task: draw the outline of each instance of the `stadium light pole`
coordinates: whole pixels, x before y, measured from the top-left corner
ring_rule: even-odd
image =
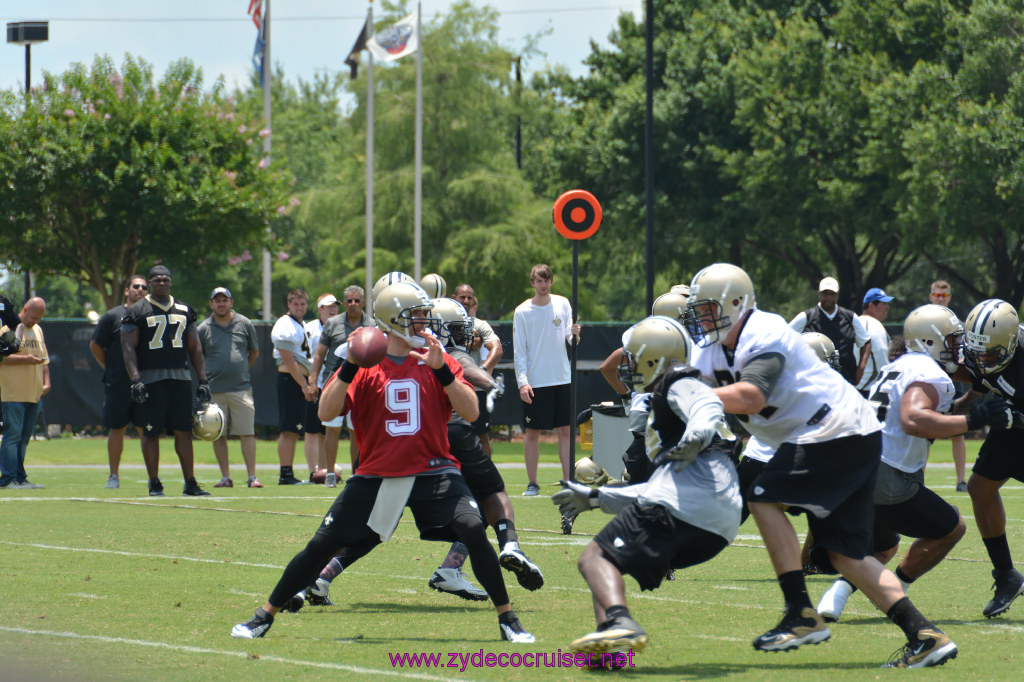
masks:
[[[48,21],[26,21],[22,22],[7,22],[7,44],[24,45],[25,49],[25,88],[26,98],[29,94],[31,87],[31,44],[48,42]],[[24,273],[25,295],[26,302],[32,296],[31,275],[31,270],[26,268]]]

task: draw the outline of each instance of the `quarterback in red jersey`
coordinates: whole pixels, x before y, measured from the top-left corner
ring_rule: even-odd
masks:
[[[433,306],[424,290],[414,283],[402,282],[385,287],[376,298],[374,314],[378,326],[389,335],[387,356],[375,367],[362,368],[347,360],[324,388],[320,403],[320,419],[329,420],[350,409],[361,456],[357,467],[308,544],[291,560],[266,603],[246,622],[235,625],[231,634],[237,638],[261,638],[272,624],[274,614],[291,603],[295,594],[314,581],[322,568],[342,547],[375,545],[390,538],[406,505],[411,509],[422,540],[460,541],[468,547],[474,573],[497,609],[501,638],[515,643],[533,643],[534,637],[522,627],[510,604],[497,557],[485,534],[486,525],[448,447],[447,423],[453,409],[470,422],[479,415],[475,392],[462,376],[461,365],[444,353],[439,340],[424,331],[438,322],[428,313]]]

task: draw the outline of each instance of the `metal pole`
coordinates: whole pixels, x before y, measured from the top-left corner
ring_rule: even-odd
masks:
[[[263,63],[263,70],[261,82],[263,93],[263,113],[269,133],[263,140],[263,149],[268,166],[271,158],[272,115],[271,104],[272,68],[270,57],[270,0],[265,0],[265,9],[262,20],[262,26],[264,42],[262,59]],[[262,319],[268,321],[272,319],[272,256],[270,250],[265,247],[263,251],[262,274],[262,296],[263,300]]]
[[[25,44],[25,82],[26,106],[28,106],[28,97],[30,96],[31,82],[31,44]],[[32,274],[30,269],[26,268],[24,275],[24,279],[25,301],[27,302],[32,296]]]
[[[654,125],[653,114],[653,83],[654,79],[653,60],[653,0],[646,0],[646,53],[645,76],[646,101],[645,108],[645,234],[646,312],[653,308],[654,296],[654,150],[653,129]]]
[[[414,154],[415,176],[414,201],[414,277],[417,282],[421,280],[422,236],[422,90],[422,60],[424,49],[424,42],[421,26],[421,3],[417,4],[417,24],[416,29],[419,40],[417,55],[416,80],[415,129],[415,150]]]
[[[364,305],[369,315],[373,315],[373,303],[372,288],[375,281],[373,275],[374,202],[374,63],[372,51],[367,50],[368,60],[367,84],[366,127],[366,187],[365,206],[366,222],[365,251],[366,287],[364,297]],[[368,20],[369,32],[373,31],[372,0],[368,13]]]
[[[522,85],[521,62],[521,55],[515,60],[515,76],[517,85],[516,90],[516,104],[517,110],[516,119],[515,142],[515,156],[517,169],[522,169],[521,161],[522,142],[521,127],[521,116],[518,112],[518,108],[521,106],[521,89]]]
[[[575,451],[577,420],[577,403],[576,399],[577,383],[576,379],[577,371],[577,339],[573,335],[570,346],[570,419],[569,462],[569,472],[570,480],[575,480]],[[573,250],[572,259],[572,298],[571,302],[572,314],[572,321],[575,325],[578,318],[578,266],[579,240],[573,240],[572,245]]]

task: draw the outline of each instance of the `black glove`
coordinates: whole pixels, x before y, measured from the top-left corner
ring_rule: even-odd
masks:
[[[5,357],[18,352],[20,348],[20,341],[16,336],[14,331],[5,326],[0,334],[0,357]]]
[[[140,404],[145,402],[148,398],[148,391],[146,385],[140,381],[134,382],[131,387],[131,396],[133,401]]]
[[[210,390],[208,381],[203,380],[199,382],[197,389],[197,394],[200,404],[204,405],[209,404],[212,400],[211,390]]]
[[[974,404],[967,416],[967,431],[974,431],[988,425],[993,431],[1003,431],[1024,426],[1024,415],[1012,409],[1011,405],[1005,400],[1000,397]]]

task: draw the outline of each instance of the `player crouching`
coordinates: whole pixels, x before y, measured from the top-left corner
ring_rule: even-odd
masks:
[[[739,526],[741,502],[736,471],[730,457],[732,435],[725,426],[722,403],[687,367],[692,344],[682,326],[669,317],[653,316],[638,323],[624,350],[634,375],[634,384],[652,393],[646,439],[653,470],[647,482],[625,487],[603,487],[595,489],[563,480],[563,489],[552,497],[562,514],[575,514],[600,506],[604,511],[618,515],[587,545],[577,564],[591,591],[598,630],[573,641],[570,646],[573,652],[599,654],[642,650],[648,642],[648,634],[631,616],[626,604],[623,574],[633,575],[642,590],[655,590],[669,570],[704,563],[718,554],[735,538]]]
[[[271,626],[274,615],[304,587],[315,581],[322,567],[344,546],[373,547],[390,538],[406,506],[411,509],[422,539],[460,541],[468,547],[474,573],[497,609],[501,638],[515,643],[533,643],[534,637],[522,627],[510,605],[497,555],[487,539],[481,513],[459,470],[458,461],[449,453],[447,423],[453,409],[471,422],[477,418],[478,402],[457,361],[445,355],[437,338],[422,331],[438,321],[428,314],[433,305],[419,285],[405,282],[387,286],[378,295],[374,313],[378,326],[388,330],[386,356],[375,365],[362,368],[350,356],[324,388],[318,412],[322,420],[333,419],[348,406],[359,439],[360,455],[358,465],[306,547],[291,560],[266,603],[246,622],[233,626],[233,638],[260,638]]]

